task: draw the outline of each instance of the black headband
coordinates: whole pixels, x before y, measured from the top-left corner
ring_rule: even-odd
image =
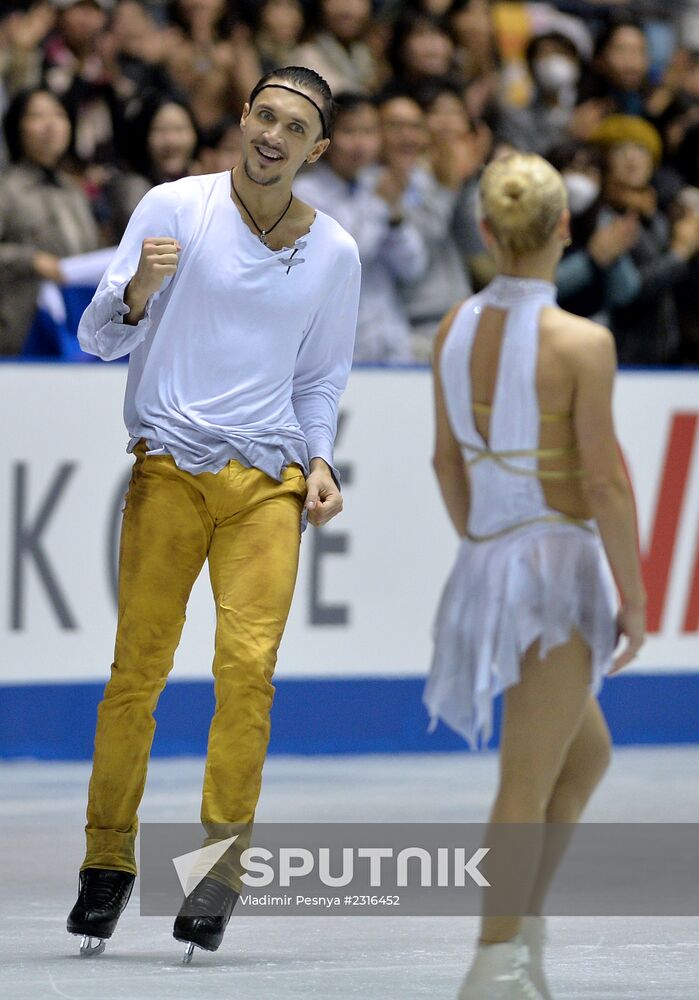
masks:
[[[255,97],[264,89],[272,88],[283,89],[287,91],[301,96],[313,105],[320,117],[322,125],[323,134],[323,138],[328,138],[326,119],[320,107],[312,98],[302,91],[281,84],[269,83],[264,85],[255,93]]]

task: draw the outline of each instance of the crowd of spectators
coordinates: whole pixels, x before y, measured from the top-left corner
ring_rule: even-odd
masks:
[[[699,361],[699,42],[692,2],[575,0],[548,4],[492,0],[132,0],[5,0],[0,9],[0,109],[4,125],[0,148],[0,355],[16,357],[27,350],[42,282],[67,283],[65,261],[117,243],[137,202],[151,186],[188,175],[230,169],[240,157],[239,117],[246,99],[261,74],[281,65],[306,65],[326,77],[338,101],[333,141],[324,159],[297,178],[296,194],[337,219],[357,240],[364,271],[355,361],[412,363],[428,361],[438,320],[457,302],[489,281],[495,268],[479,237],[476,194],[479,176],[486,163],[514,149],[541,153],[565,174],[574,232],[557,276],[561,306],[609,324],[615,335],[622,364],[695,366]]]

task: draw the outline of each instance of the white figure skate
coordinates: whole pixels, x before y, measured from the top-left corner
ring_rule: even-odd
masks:
[[[543,1000],[542,994],[536,989],[528,974],[529,954],[519,935],[511,941],[499,944],[479,946],[476,956],[458,995],[458,1000]]]
[[[544,970],[543,955],[545,947],[548,942],[548,938],[545,918],[536,916],[527,916],[523,918],[520,936],[524,944],[529,949],[529,977],[541,995],[544,1000],[553,1000],[552,996],[548,987]]]

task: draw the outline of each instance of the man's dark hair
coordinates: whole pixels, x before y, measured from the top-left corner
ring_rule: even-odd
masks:
[[[24,157],[24,150],[21,137],[21,125],[30,103],[36,94],[48,94],[65,110],[64,104],[54,93],[44,86],[39,86],[20,91],[12,99],[3,118],[3,130],[10,161],[14,163],[21,161]]]
[[[621,13],[617,15],[610,15],[607,19],[602,29],[596,38],[594,49],[593,58],[598,59],[604,52],[612,41],[616,33],[620,30],[626,28],[630,28],[639,32],[645,36],[644,24],[639,19],[625,13]]]
[[[375,104],[380,110],[386,104],[394,100],[404,99],[415,103],[419,103],[415,95],[415,87],[409,87],[398,81],[389,81],[378,93],[375,97]]]
[[[550,149],[546,156],[549,163],[562,173],[581,161],[581,168],[593,167],[601,171],[604,165],[604,159],[598,147],[575,139],[569,138],[557,144]]]
[[[548,31],[543,33],[536,35],[530,39],[525,52],[525,58],[530,72],[532,71],[534,63],[538,56],[538,52],[541,46],[547,42],[553,42],[566,51],[571,58],[579,63],[582,62],[581,54],[577,47],[570,37],[558,31]]]
[[[251,108],[255,99],[263,88],[272,83],[278,82],[292,89],[303,89],[309,91],[318,98],[316,102],[322,123],[323,138],[330,138],[335,120],[335,103],[330,87],[322,76],[311,69],[305,67],[291,66],[276,69],[262,77],[251,93],[248,102]]]
[[[216,41],[225,41],[229,39],[231,34],[239,24],[240,19],[232,9],[233,5],[227,2],[223,6],[221,13],[213,26],[213,33]],[[180,29],[187,37],[191,38],[191,26],[183,9],[180,0],[166,0],[166,15],[167,23]]]
[[[335,126],[345,115],[350,115],[366,107],[376,108],[376,102],[374,98],[366,94],[355,92],[343,92],[334,100],[335,114]]]
[[[430,111],[440,96],[447,94],[458,98],[464,105],[464,111],[466,111],[464,99],[463,86],[454,76],[434,76],[426,77],[410,89],[409,96],[419,104],[423,111]]]

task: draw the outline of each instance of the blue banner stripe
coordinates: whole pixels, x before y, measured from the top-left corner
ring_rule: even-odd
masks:
[[[395,753],[466,750],[465,742],[442,725],[431,736],[427,732],[427,717],[421,702],[424,681],[420,678],[278,680],[274,707],[270,753],[296,754]],[[91,759],[96,710],[104,686],[93,682],[43,685],[0,686],[0,758],[32,757],[42,759]],[[622,675],[604,684],[601,701],[616,744],[670,744],[699,742],[699,674]],[[152,753],[161,756],[204,754],[213,705],[213,684],[208,681],[170,681],[162,695],[156,714],[158,724]],[[496,708],[496,724],[500,718],[499,704]]]

